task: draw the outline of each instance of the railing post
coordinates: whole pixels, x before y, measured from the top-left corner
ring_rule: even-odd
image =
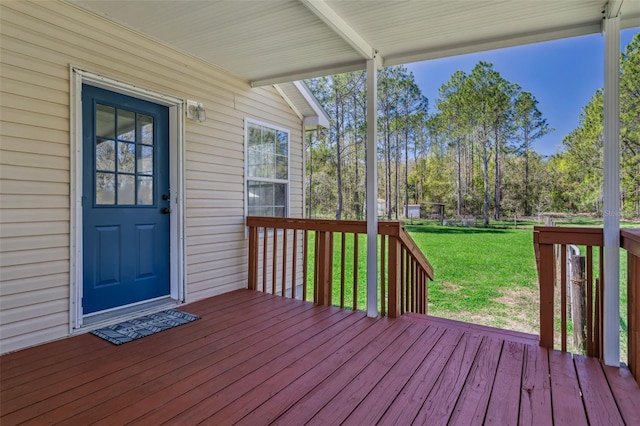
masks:
[[[534,231],[534,244],[540,257],[539,278],[540,306],[540,346],[552,349],[554,337],[554,283],[555,275],[553,266],[555,262],[554,249],[554,244],[539,244],[540,231]]]
[[[318,286],[317,293],[317,303],[323,305],[331,305],[332,274],[333,254],[333,247],[332,243],[331,232],[322,231],[318,231],[316,236],[317,240],[317,250],[316,254],[317,260],[316,264],[317,266]]]
[[[388,315],[392,318],[399,317],[401,314],[401,289],[400,285],[401,275],[400,267],[401,263],[401,246],[399,238],[391,234],[388,239],[388,261],[387,274],[388,298]]]
[[[638,383],[640,383],[640,258],[628,251],[628,265],[627,286],[628,298],[627,296],[628,333],[628,362],[629,368]]]
[[[628,353],[628,363],[629,369],[637,382],[640,384],[640,230],[623,230],[621,233],[621,247],[627,250],[627,309]]]
[[[248,290],[257,290],[257,279],[258,269],[257,265],[258,259],[258,227],[249,227],[249,236],[248,265]]]

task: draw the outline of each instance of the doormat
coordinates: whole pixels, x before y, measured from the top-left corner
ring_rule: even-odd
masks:
[[[116,345],[120,345],[144,337],[200,319],[200,317],[195,315],[171,309],[144,316],[103,328],[92,331],[91,333]]]

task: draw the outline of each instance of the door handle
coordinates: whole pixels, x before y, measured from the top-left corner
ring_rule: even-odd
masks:
[[[165,207],[161,209],[161,213],[167,215],[165,214],[169,214],[171,213],[171,209],[167,207]]]

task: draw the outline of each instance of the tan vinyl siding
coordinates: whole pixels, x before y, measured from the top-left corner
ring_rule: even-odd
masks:
[[[2,48],[0,59],[0,166],[0,279],[0,352],[7,352],[66,336],[69,332],[70,259],[70,139],[69,71],[71,65],[171,96],[203,102],[207,112],[207,121],[199,124],[186,119],[184,166],[186,197],[185,209],[187,302],[247,286],[247,243],[244,224],[244,118],[252,118],[290,130],[291,154],[290,215],[302,216],[302,133],[300,120],[273,87],[252,89],[247,83],[212,66],[65,3],[20,1],[0,3],[0,33]]]

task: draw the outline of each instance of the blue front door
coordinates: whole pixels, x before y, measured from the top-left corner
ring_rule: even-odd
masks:
[[[83,141],[83,192],[82,197],[83,231],[83,313],[87,314],[170,295],[170,237],[168,130],[168,107],[87,85],[82,86]]]

